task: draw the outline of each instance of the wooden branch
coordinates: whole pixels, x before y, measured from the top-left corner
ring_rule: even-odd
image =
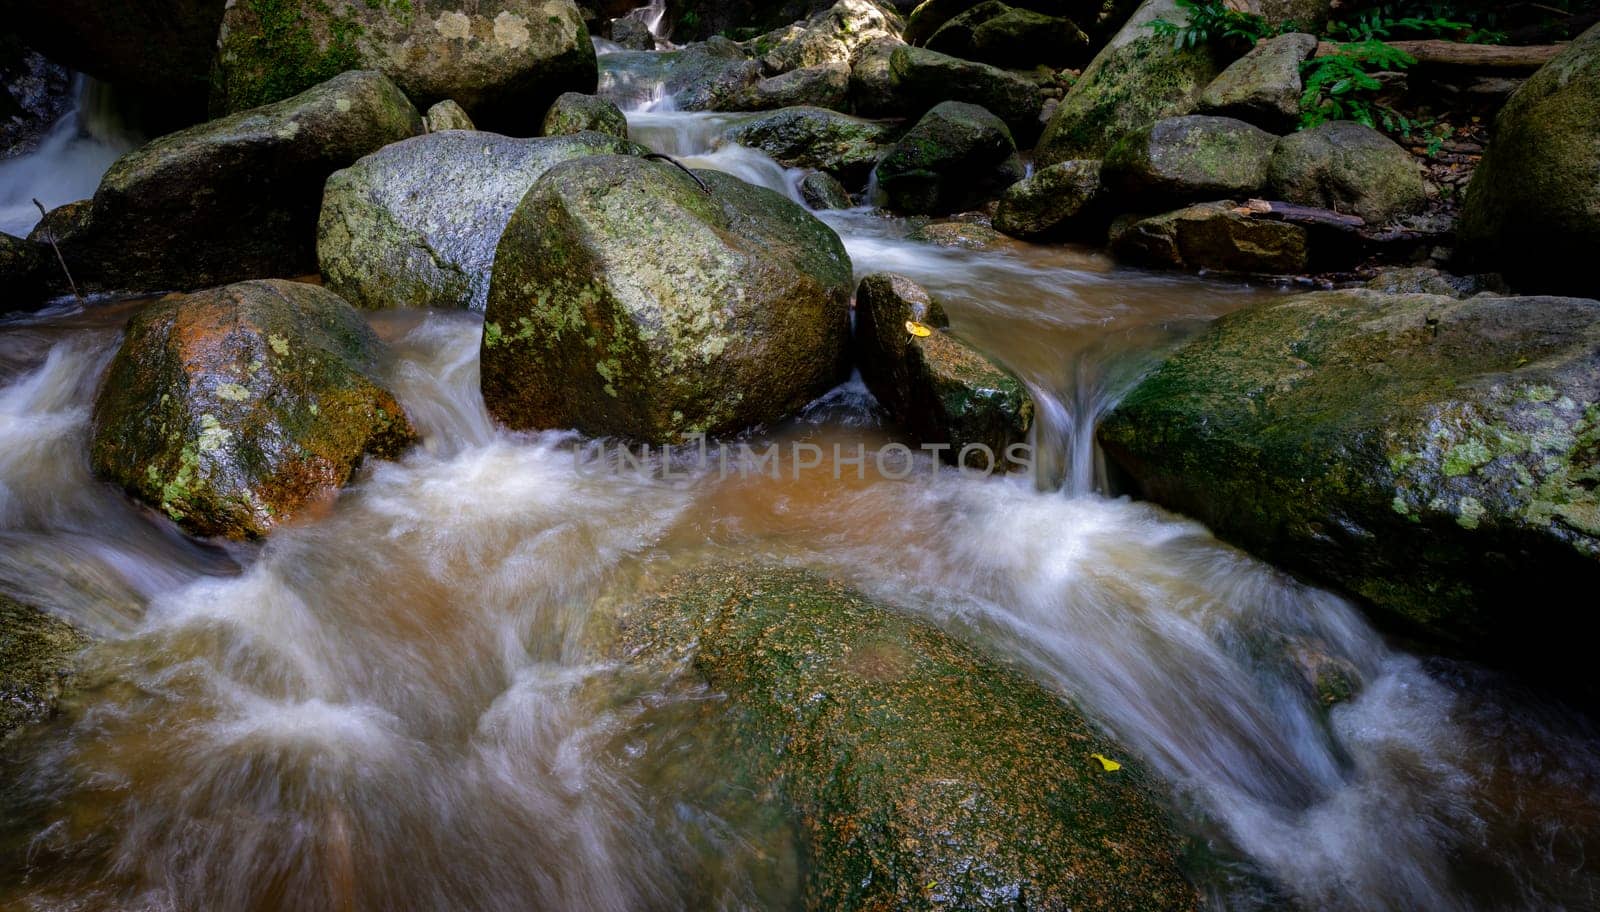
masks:
[[[1532,70],[1542,67],[1565,48],[1566,44],[1523,46],[1508,46],[1473,44],[1430,39],[1384,42],[1389,46],[1410,55],[1422,66],[1449,66],[1486,69]],[[1339,44],[1324,41],[1319,43],[1315,56],[1329,56],[1339,53]]]

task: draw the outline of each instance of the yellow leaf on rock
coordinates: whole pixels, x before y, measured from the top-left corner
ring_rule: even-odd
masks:
[[[912,336],[921,338],[931,336],[932,330],[925,325],[915,321],[907,321],[905,324],[906,329]]]
[[[1099,753],[1095,753],[1090,756],[1102,765],[1104,771],[1111,772],[1119,770],[1122,765],[1118,762],[1110,759]]]

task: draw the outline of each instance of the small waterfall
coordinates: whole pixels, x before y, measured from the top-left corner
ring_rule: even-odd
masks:
[[[74,79],[74,108],[51,128],[34,152],[0,163],[0,232],[24,237],[39,221],[40,215],[32,200],[37,199],[48,209],[93,196],[102,175],[118,157],[138,145],[141,140],[122,120],[109,87],[81,75]]]

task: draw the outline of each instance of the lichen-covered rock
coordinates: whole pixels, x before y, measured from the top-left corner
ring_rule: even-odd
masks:
[[[436,103],[428,109],[424,117],[424,124],[426,133],[435,133],[450,130],[475,130],[476,128],[470,117],[462,107],[451,99]]]
[[[455,0],[234,0],[228,4],[220,32],[212,102],[215,113],[237,112],[286,98],[349,69],[376,69],[385,73],[422,107],[450,98],[460,104],[480,127],[511,135],[528,136],[538,131],[539,115],[563,91],[594,92],[598,75],[595,51],[582,18],[572,0],[481,0],[467,5]]]
[[[1121,137],[1164,118],[1191,113],[1220,68],[1211,46],[1177,49],[1170,38],[1155,37],[1148,24],[1158,17],[1179,25],[1187,22],[1187,13],[1172,0],[1146,0],[1081,74],[1058,105],[1037,145],[1035,159],[1041,166],[1068,160],[1102,158]]]
[[[1101,175],[1107,187],[1142,205],[1157,206],[1224,197],[1246,198],[1266,184],[1269,163],[1277,143],[1277,137],[1242,121],[1221,117],[1190,115],[1160,120],[1148,127],[1132,131],[1114,145],[1102,164]]]
[[[49,614],[18,603],[0,593],[0,742],[21,725],[47,718],[53,711],[64,690],[70,686],[75,657],[89,641],[72,626]]]
[[[1014,237],[1025,238],[1053,236],[1075,239],[1103,239],[1107,220],[1102,192],[1101,163],[1093,160],[1071,160],[1041,168],[1025,179],[1014,184],[1002,195],[994,220],[995,228]]]
[[[374,71],[348,72],[297,96],[162,137],[120,158],[105,174],[91,204],[72,218],[70,227],[57,233],[75,278],[86,287],[127,291],[190,290],[248,278],[302,275],[316,271],[316,224],[325,181],[331,173],[378,149],[422,132],[421,116],[392,82]]]
[[[1196,109],[1200,113],[1241,119],[1275,132],[1290,132],[1298,123],[1303,86],[1300,68],[1316,51],[1318,40],[1315,36],[1303,33],[1289,33],[1264,40],[1242,58],[1229,66],[1204,89]]]
[[[774,42],[762,56],[762,62],[769,72],[779,73],[824,64],[843,64],[848,68],[858,50],[870,42],[882,39],[898,39],[901,24],[893,11],[868,0],[839,0],[830,7],[811,16],[802,27]]]
[[[958,57],[1015,69],[1037,66],[1063,67],[1080,65],[1088,59],[1089,39],[1070,19],[1012,7],[998,0],[988,0],[951,19],[929,38],[925,45],[928,49]]]
[[[949,323],[941,306],[909,278],[881,272],[864,278],[856,293],[856,363],[867,386],[891,417],[914,436],[918,444],[948,444],[940,455],[950,463],[961,462],[980,471],[1005,470],[1009,465],[1008,446],[1026,442],[1033,418],[1033,402],[1020,380],[946,331]],[[913,335],[907,322],[919,324],[932,331],[925,335]]]
[[[595,96],[576,93],[565,93],[556,99],[545,116],[541,133],[545,136],[563,136],[588,131],[625,139],[629,136],[626,116],[612,101]]]
[[[891,67],[893,52],[905,44],[896,38],[879,38],[865,44],[856,53],[852,61],[850,96],[854,113],[869,117],[894,117],[903,116],[894,88]]]
[[[826,108],[839,108],[845,106],[849,91],[851,74],[850,65],[844,62],[830,62],[788,71],[781,74],[760,79],[742,90],[725,94],[716,104],[716,110],[738,111],[742,110],[757,111],[796,106],[812,106]]]
[[[634,661],[675,669],[684,681],[727,695],[714,709],[732,744],[728,763],[747,770],[757,788],[764,784],[795,822],[806,857],[800,907],[835,912],[874,910],[1156,909],[1173,912],[1198,908],[1198,896],[1179,868],[1180,839],[1155,796],[1161,787],[1122,748],[1086,720],[1072,704],[927,624],[806,571],[737,566],[708,568],[684,574],[630,617],[622,650]],[[1108,772],[1096,757],[1116,758],[1121,768]]]
[[[1192,270],[1209,270],[1253,274],[1299,274],[1308,266],[1308,232],[1304,227],[1285,221],[1258,219],[1237,211],[1232,201],[1214,201],[1147,218],[1122,221],[1112,227],[1111,249],[1118,258],[1135,264]]]
[[[1037,132],[1042,100],[1038,86],[1025,78],[989,65],[961,59],[926,49],[906,46],[895,48],[890,57],[891,88],[904,107],[903,114],[915,116],[945,101],[958,101],[985,108],[1004,121],[1014,134],[1030,140]]]
[[[1369,224],[1380,225],[1425,208],[1428,199],[1419,164],[1405,149],[1374,129],[1355,122],[1337,121],[1282,137],[1272,155],[1267,179],[1272,197],[1359,216]]]
[[[536,182],[506,227],[496,256],[482,347],[482,384],[486,403],[494,416],[514,428],[567,428],[652,442],[677,443],[687,433],[723,434],[784,417],[835,385],[847,369],[851,264],[837,235],[790,199],[719,172],[694,171],[707,189],[670,163],[618,156],[597,156],[557,165]]]
[[[644,148],[613,136],[591,133],[520,140],[484,132],[456,131],[417,137],[384,148],[328,178],[317,234],[320,267],[326,286],[359,308],[461,308],[484,312],[497,243],[507,222],[534,182],[557,163],[598,154],[643,154]]]
[[[1600,302],[1573,298],[1407,295],[1354,290],[1311,294],[1270,302],[1224,317],[1137,387],[1102,425],[1099,439],[1147,497],[1201,520],[1223,537],[1275,564],[1360,597],[1407,628],[1506,662],[1531,659],[1550,673],[1576,678],[1593,694],[1586,613],[1571,611],[1573,594],[1596,591],[1600,571]]]
[[[1516,285],[1533,290],[1600,296],[1600,277],[1591,258],[1600,245],[1600,84],[1600,24],[1588,29],[1514,93],[1497,117],[1489,146],[1469,185],[1459,230],[1462,261],[1473,269],[1498,269]]]
[[[255,539],[338,492],[365,456],[395,458],[417,437],[400,404],[376,379],[383,347],[359,314],[338,296],[318,286],[276,280],[241,283],[151,303],[135,314],[101,385],[94,409],[91,454],[94,471],[197,535]]]
[[[791,107],[737,125],[726,134],[733,142],[763,151],[785,166],[811,168],[825,171],[854,186],[863,186],[872,169],[901,133],[901,129],[893,125],[862,119],[817,107]]]
[[[838,180],[826,172],[810,172],[802,178],[799,185],[802,200],[813,210],[835,210],[848,209],[853,205],[848,192]]]
[[[996,197],[1024,174],[1011,133],[1000,119],[982,107],[960,102],[944,102],[931,109],[893,148],[876,166],[877,182],[892,208],[911,213],[939,214],[972,208]]]
[[[943,247],[973,250],[990,250],[1008,241],[1001,233],[986,225],[972,221],[959,220],[932,222],[918,227],[905,236],[909,240],[932,244]]]

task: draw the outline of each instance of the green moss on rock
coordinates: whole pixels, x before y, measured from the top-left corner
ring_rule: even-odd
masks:
[[[88,643],[87,639],[70,625],[48,614],[0,595],[0,741],[21,725],[47,718],[66,689],[70,686],[75,657]]]

